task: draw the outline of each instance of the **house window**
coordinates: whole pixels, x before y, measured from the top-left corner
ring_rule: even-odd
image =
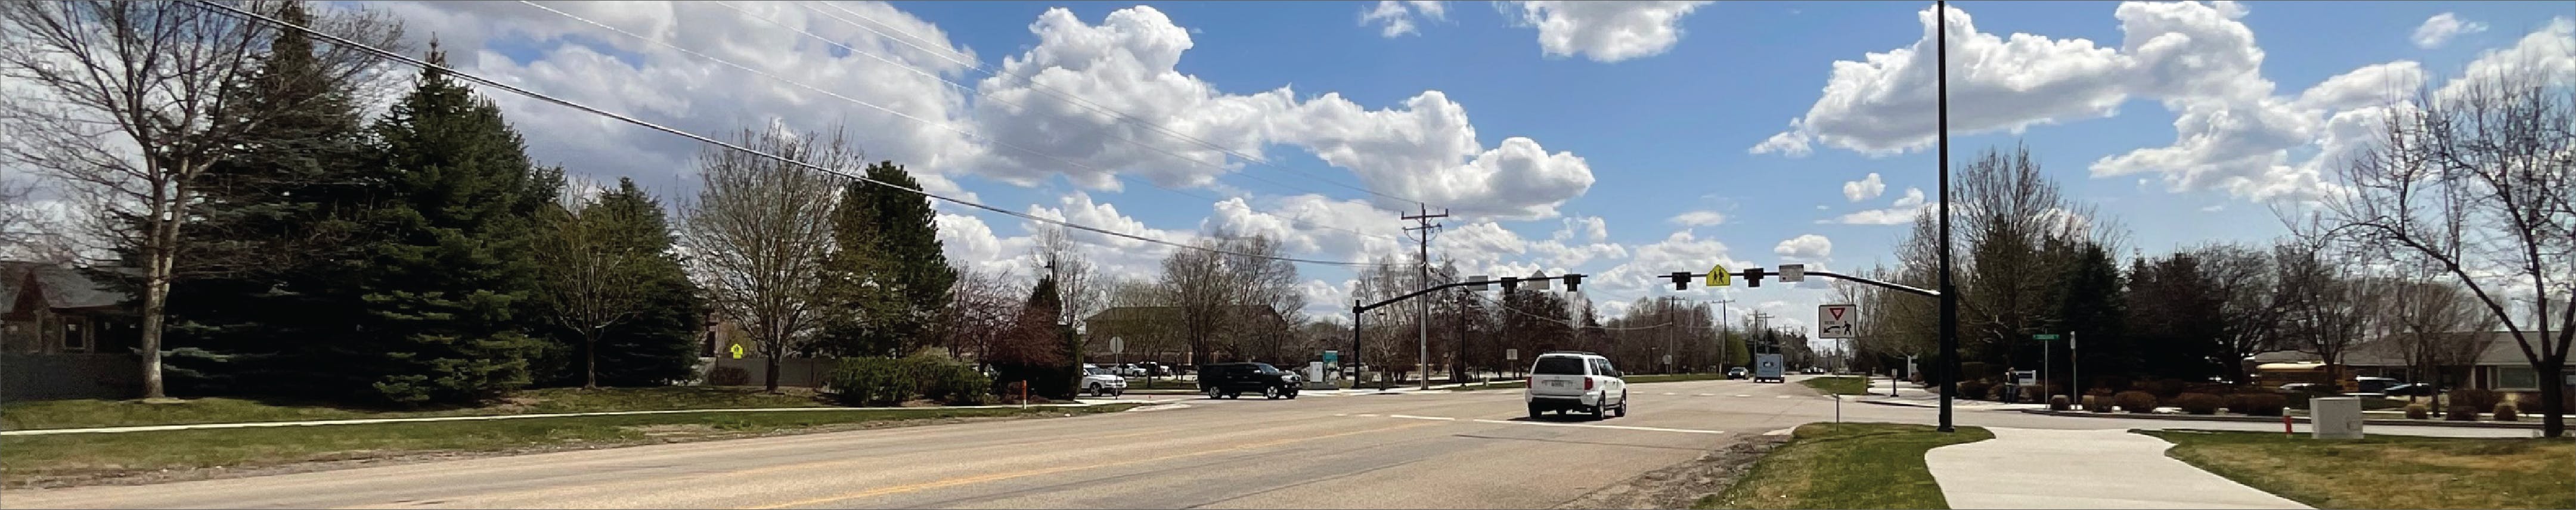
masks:
[[[2531,366],[2501,366],[2496,369],[2497,380],[2496,389],[2501,390],[2536,390],[2538,386],[2537,374]]]
[[[93,337],[88,327],[90,322],[87,317],[65,317],[63,321],[63,328],[61,340],[61,352],[89,352],[93,345]]]

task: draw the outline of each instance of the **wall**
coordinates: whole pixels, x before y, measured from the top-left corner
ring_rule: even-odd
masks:
[[[837,366],[837,360],[829,358],[786,358],[780,360],[780,385],[784,387],[804,387],[819,388],[824,386],[831,370]],[[748,386],[765,386],[767,363],[765,358],[748,356],[741,359],[735,359],[726,356],[715,359],[714,367],[738,367],[749,373]]]
[[[140,358],[129,354],[54,354],[0,353],[0,400],[113,399],[133,398],[139,395],[141,380]]]

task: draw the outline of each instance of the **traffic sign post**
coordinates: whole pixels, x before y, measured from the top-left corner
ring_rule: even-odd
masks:
[[[2034,334],[2032,338],[2043,343],[2043,367],[2040,373],[2040,385],[2044,397],[2052,394],[2048,388],[2046,377],[2050,371],[2050,367],[2053,362],[2053,345],[2052,341],[2060,339],[2060,335],[2054,334]],[[2078,400],[2077,393],[2069,392],[2070,400]]]

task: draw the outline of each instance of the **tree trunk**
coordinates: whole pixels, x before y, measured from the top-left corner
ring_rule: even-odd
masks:
[[[2543,434],[2547,437],[2565,437],[2565,414],[2571,411],[2564,408],[2566,398],[2566,387],[2564,379],[2565,366],[2563,362],[2545,364],[2537,368],[2542,403],[2541,408],[2543,415]]]
[[[160,344],[169,285],[167,264],[160,261],[165,258],[156,253],[149,269],[142,311],[142,329],[140,337],[141,365],[143,380],[143,399],[166,399]]]
[[[773,340],[773,345],[779,346],[772,348],[765,362],[766,369],[765,378],[765,388],[768,393],[774,394],[779,392],[779,376],[780,358],[783,353],[783,342]]]
[[[597,389],[597,352],[598,336],[597,331],[585,333],[586,374],[585,389]]]

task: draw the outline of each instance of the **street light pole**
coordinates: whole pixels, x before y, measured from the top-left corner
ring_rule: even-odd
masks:
[[[1953,266],[1950,204],[1949,151],[1947,76],[1947,13],[1946,0],[1936,0],[1936,69],[1937,121],[1939,197],[1938,222],[1940,243],[1939,256],[1939,346],[1942,356],[1942,378],[1937,431],[1956,432],[1952,402],[1956,393],[1960,364],[1956,334],[1957,320],[1957,305],[1952,278]]]

